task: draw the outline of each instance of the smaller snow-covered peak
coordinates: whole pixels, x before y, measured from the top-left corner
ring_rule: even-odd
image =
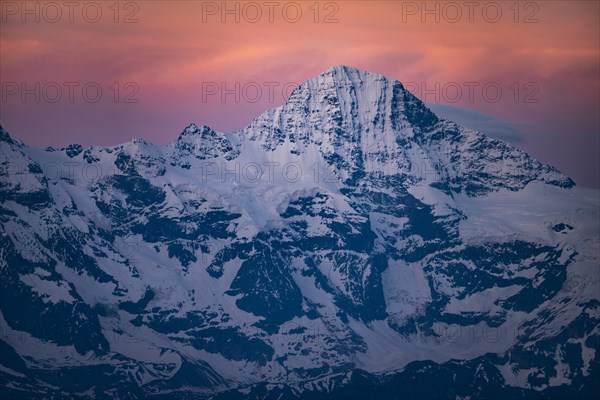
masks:
[[[215,136],[216,132],[208,126],[204,125],[200,125],[200,126],[195,123],[190,123],[182,132],[177,140],[188,140],[189,138],[193,138],[199,136]]]
[[[23,144],[21,141],[10,136],[10,135],[0,124],[0,142],[4,142],[15,145],[19,146],[23,146]]]
[[[0,123],[0,139],[5,139],[5,137],[10,137],[7,131],[6,132]]]
[[[169,146],[177,149],[181,155],[188,156],[192,156],[199,159],[205,159],[216,158],[223,154],[226,159],[233,159],[240,153],[234,148],[224,133],[216,131],[205,125],[198,125],[194,123],[190,123],[182,132],[177,140]]]
[[[79,144],[71,144],[66,147],[65,152],[68,157],[71,158],[75,157],[80,154],[83,150],[83,146]]]
[[[225,138],[225,134],[221,132],[218,132],[205,125],[198,125],[195,123],[190,123],[181,133],[176,141],[171,144],[177,147],[186,146],[192,144],[200,145],[201,143],[207,145],[214,141],[218,141],[223,138]]]
[[[134,144],[141,146],[145,146],[149,145],[149,142],[145,139],[140,137],[136,137],[131,140],[131,143]]]

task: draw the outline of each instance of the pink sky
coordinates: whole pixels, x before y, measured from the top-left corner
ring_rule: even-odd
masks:
[[[423,99],[474,110],[518,126],[523,139],[517,145],[544,162],[555,165],[583,185],[598,187],[600,119],[599,1],[520,2],[474,2],[471,10],[462,2],[427,2],[424,6],[434,14],[423,13],[423,2],[366,1],[318,2],[273,2],[272,22],[265,2],[227,2],[227,7],[239,14],[223,14],[222,2],[164,1],[121,2],[117,23],[111,2],[82,2],[73,11],[71,23],[68,8],[58,1],[62,16],[55,24],[56,11],[42,2],[37,16],[34,2],[27,3],[33,14],[25,14],[21,2],[1,1],[0,6],[0,80],[2,84],[0,123],[13,135],[34,146],[63,146],[69,143],[112,145],[140,136],[161,145],[176,139],[185,125],[192,121],[226,131],[240,129],[259,113],[284,103],[283,89],[314,76],[334,65],[351,65],[399,79],[412,88],[439,88],[437,100],[432,92]],[[80,90],[87,83],[100,85],[102,96],[97,103],[87,102]],[[485,99],[482,87],[500,86],[503,94],[496,103]],[[38,103],[32,93],[21,99],[21,84],[33,89],[38,81],[42,89]],[[239,96],[206,93],[206,88],[235,88],[239,83]],[[79,82],[71,103],[65,82]],[[133,97],[138,103],[123,103],[123,96],[138,88]],[[62,87],[62,98],[53,104],[55,85]],[[120,102],[114,102],[114,88],[114,82],[119,83]],[[469,100],[468,82],[479,84]],[[97,8],[103,13],[96,24],[91,22]],[[292,22],[298,4],[302,13],[298,22]],[[276,85],[273,100],[268,97],[268,85]],[[453,102],[456,86],[462,87],[462,96]],[[124,23],[123,18],[132,13],[136,23]],[[257,5],[263,16],[256,17]],[[86,19],[82,10],[88,3]]]

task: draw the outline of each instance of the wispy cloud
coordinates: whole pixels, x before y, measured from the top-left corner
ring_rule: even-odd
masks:
[[[442,118],[453,121],[462,126],[479,131],[495,138],[506,141],[513,144],[520,144],[528,142],[527,137],[521,128],[536,126],[528,123],[505,121],[488,114],[470,109],[462,108],[446,104],[432,103],[428,103],[427,107],[431,109],[435,114]]]

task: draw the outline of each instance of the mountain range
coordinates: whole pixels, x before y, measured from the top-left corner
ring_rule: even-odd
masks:
[[[140,139],[110,147],[72,145],[45,149],[28,147],[0,126],[0,398],[215,399],[593,398],[600,388],[599,191],[576,186],[573,180],[509,144],[437,117],[396,79],[340,65],[298,86],[283,106],[265,112],[240,131],[227,133],[190,123],[173,143],[161,147]]]

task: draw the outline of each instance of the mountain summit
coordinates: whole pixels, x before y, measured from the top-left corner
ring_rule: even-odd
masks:
[[[450,192],[466,191],[470,196],[501,188],[520,189],[528,182],[536,180],[563,187],[572,187],[574,182],[551,167],[542,164],[510,145],[438,118],[417,98],[404,88],[400,81],[389,79],[382,75],[344,66],[332,68],[315,78],[308,80],[295,89],[285,105],[265,112],[239,133],[240,137],[259,142],[266,151],[274,151],[281,148],[283,152],[299,155],[316,149],[321,155],[347,182],[364,173],[383,173],[387,175],[402,175],[414,183],[423,180],[439,188],[444,187]]]
[[[297,87],[283,106],[265,112],[240,131],[227,133],[190,123],[174,142],[162,148],[138,139],[113,147],[29,148],[0,128],[0,359],[0,397],[282,399],[394,398],[400,392],[411,398],[593,398],[600,375],[599,340],[598,192],[576,187],[571,179],[510,145],[437,117],[397,80],[348,67],[335,67]]]

